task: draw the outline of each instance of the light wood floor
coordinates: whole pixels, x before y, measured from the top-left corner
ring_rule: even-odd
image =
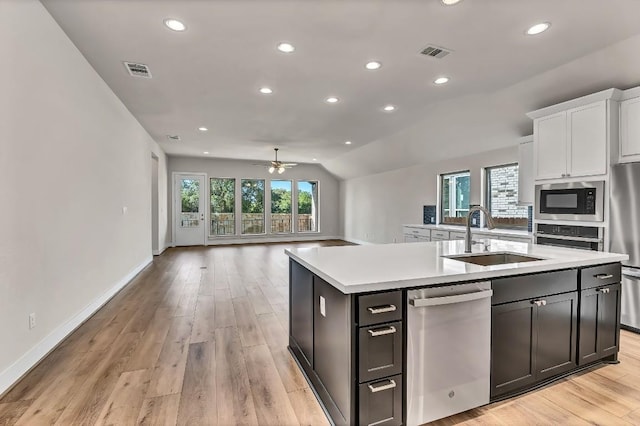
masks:
[[[126,288],[68,338],[40,364],[0,400],[0,425],[180,424],[205,425],[257,424],[266,425],[324,425],[328,423],[314,396],[287,350],[288,310],[288,259],[283,253],[284,248],[294,246],[315,246],[319,243],[169,249],[160,256]],[[539,391],[442,420],[439,424],[525,425],[530,424],[640,424],[640,336],[623,331],[621,364],[605,366],[569,378]],[[325,241],[322,245],[341,243]]]

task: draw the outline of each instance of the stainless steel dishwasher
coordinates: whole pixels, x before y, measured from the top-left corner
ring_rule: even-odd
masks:
[[[412,290],[407,292],[408,303],[407,312],[407,426],[418,425],[471,409],[489,403],[490,389],[491,297],[492,293],[490,281],[477,283]]]

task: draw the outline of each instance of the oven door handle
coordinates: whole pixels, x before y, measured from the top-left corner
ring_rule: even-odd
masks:
[[[535,237],[547,238],[561,240],[579,241],[584,242],[591,242],[602,243],[604,239],[600,238],[592,238],[586,237],[570,236],[558,235],[543,233],[535,233]]]

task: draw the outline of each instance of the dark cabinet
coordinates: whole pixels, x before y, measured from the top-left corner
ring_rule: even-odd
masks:
[[[579,316],[580,325],[579,330],[578,365],[584,365],[615,354],[619,351],[619,329],[621,285],[617,283],[595,288],[589,288],[581,291],[580,312]]]
[[[308,270],[292,260],[290,263],[290,296],[291,300],[290,319],[290,335],[294,340],[306,359],[309,366],[313,367],[313,274]]]
[[[359,382],[365,382],[396,374],[401,374],[403,362],[402,337],[403,333],[401,321],[385,324],[359,328],[358,346],[359,360]]]
[[[359,385],[359,425],[376,425],[395,426],[403,424],[402,417],[402,392],[403,386],[402,375],[398,375],[381,380]]]

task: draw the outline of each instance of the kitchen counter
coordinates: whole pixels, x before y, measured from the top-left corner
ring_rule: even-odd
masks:
[[[287,249],[286,254],[344,294],[349,294],[434,285],[534,273],[623,261],[628,259],[628,255],[556,247],[497,240],[482,240],[485,244],[475,244],[472,249],[473,253],[499,252],[510,252],[543,259],[538,261],[489,266],[481,266],[443,257],[464,254],[464,240],[436,242],[307,248]]]
[[[477,228],[472,227],[471,230],[472,234],[492,235],[499,236],[506,236],[526,238],[532,238],[533,233],[524,230],[510,229],[499,229]],[[466,227],[459,225],[446,225],[424,224],[407,224],[403,227],[423,229],[431,229],[447,231],[462,232],[466,232]]]

